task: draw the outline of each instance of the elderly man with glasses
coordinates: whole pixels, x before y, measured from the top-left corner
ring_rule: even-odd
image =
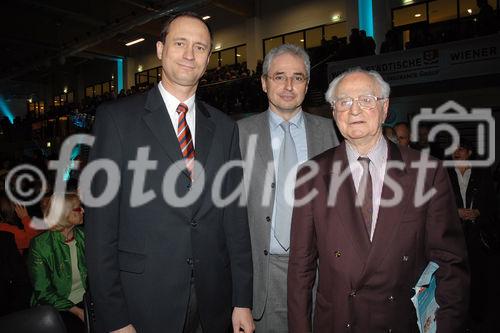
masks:
[[[382,135],[382,125],[387,115],[390,87],[377,72],[352,69],[335,78],[330,85],[325,97],[331,104],[334,119],[345,140],[342,144],[314,158],[299,169],[295,194],[296,206],[293,213],[288,278],[288,316],[290,333],[301,332],[371,332],[418,332],[416,312],[411,300],[415,284],[430,261],[437,263],[439,267],[435,274],[437,282],[436,299],[440,309],[436,313],[437,332],[461,332],[467,308],[469,279],[465,245],[449,180],[446,171],[435,159],[427,160],[425,172],[420,172],[413,162],[421,162],[420,152],[388,142]],[[320,265],[318,282],[313,323],[311,319],[312,287],[316,278],[316,265]],[[422,189],[427,193],[433,188],[433,196],[424,201],[420,199]]]

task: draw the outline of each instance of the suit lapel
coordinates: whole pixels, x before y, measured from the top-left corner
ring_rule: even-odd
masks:
[[[210,152],[211,147],[213,138],[213,134],[215,130],[215,125],[211,119],[210,113],[206,109],[204,105],[200,102],[196,100],[196,128],[195,139],[196,137],[195,146],[195,158],[206,170],[207,166],[207,158]],[[195,169],[195,179],[196,177],[196,167]]]
[[[472,208],[472,206],[477,206],[477,202],[475,202],[475,197],[477,193],[478,189],[478,185],[476,184],[478,180],[478,178],[477,169],[472,168],[470,169],[471,171],[469,181],[467,185],[466,196],[466,207],[464,208]]]
[[[400,221],[411,196],[405,195],[403,191],[403,198],[401,203],[388,207],[380,206],[370,252],[363,276],[362,280],[360,284],[376,270],[380,265],[392,243],[397,232]],[[388,154],[386,170],[386,176],[392,179],[404,190],[410,188],[409,179],[407,175],[406,168],[402,170],[393,167],[389,169],[387,169],[391,161],[403,162],[400,150],[396,144],[388,141]],[[394,195],[392,191],[386,184],[385,178],[381,197],[382,200],[390,200]]]
[[[165,104],[157,87],[155,87],[148,92],[145,107],[146,112],[142,118],[155,137],[166,154],[170,159],[174,163],[182,159],[182,156],[175,130],[171,125],[171,121],[168,114]],[[185,175],[189,177],[186,170],[182,169]]]
[[[349,173],[346,179],[342,181],[338,190],[335,205],[329,209],[337,212],[340,218],[341,223],[347,232],[351,237],[352,243],[362,262],[365,262],[369,253],[371,244],[368,236],[366,230],[360,208],[355,206],[356,191],[350,170],[347,157],[345,142],[342,142],[337,150],[336,149],[332,159],[332,167],[334,163],[341,163],[340,174],[338,174],[333,170],[325,176],[327,188],[335,188],[335,186],[330,186],[331,181],[338,182],[341,176],[345,172]]]
[[[275,179],[274,169],[274,165],[273,163],[272,169],[268,167],[269,162],[274,163],[273,152],[272,151],[270,130],[269,125],[268,112],[262,112],[259,116],[255,118],[253,133],[255,133],[258,135],[257,140],[257,146],[256,148],[257,154],[261,160],[266,171],[268,173],[269,179]]]
[[[306,131],[307,143],[307,147],[308,159],[320,154],[323,150],[323,144],[322,146],[323,140],[322,133],[317,130],[317,126],[315,126],[315,119],[308,114],[303,111],[304,118],[304,122]]]
[[[460,193],[460,187],[458,183],[458,178],[456,173],[455,168],[449,168],[448,171],[449,176],[451,184],[453,189],[455,200],[456,203],[458,208],[464,208],[463,205],[463,201]]]

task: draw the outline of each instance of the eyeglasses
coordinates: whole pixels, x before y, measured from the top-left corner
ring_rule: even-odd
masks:
[[[355,100],[361,109],[367,110],[372,109],[376,107],[376,103],[377,101],[386,99],[386,97],[378,97],[371,95],[361,95],[356,98],[349,97],[345,97],[334,99],[332,106],[336,111],[343,112],[351,109],[352,106]]]
[[[289,78],[291,80],[293,84],[304,84],[307,82],[307,78],[305,75],[301,74],[295,74],[290,77],[289,77],[284,74],[277,74],[270,76],[266,75],[266,77],[267,77],[276,83],[280,84],[284,84],[288,82]]]
[[[84,211],[83,207],[78,207],[71,210],[74,212],[81,213],[85,212]]]

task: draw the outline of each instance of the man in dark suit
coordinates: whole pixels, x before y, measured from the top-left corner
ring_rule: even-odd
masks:
[[[420,161],[420,152],[391,143],[383,138],[381,126],[387,114],[390,87],[377,72],[354,69],[340,75],[332,81],[326,95],[333,107],[334,118],[345,140],[342,144],[319,155],[301,169],[297,177],[296,202],[303,201],[293,212],[288,280],[288,316],[290,333],[311,332],[311,326],[317,332],[406,332],[418,332],[416,314],[411,298],[415,284],[430,260],[440,265],[435,274],[437,281],[436,300],[440,307],[436,314],[437,333],[461,333],[467,308],[469,280],[465,246],[447,173],[435,159],[427,163],[435,166],[424,170],[416,168],[412,162]],[[314,324],[311,323],[311,293],[316,274],[316,260],[319,260],[319,284],[317,289]],[[436,191],[430,200],[423,195],[432,189]],[[318,167],[319,172],[310,174],[313,167]],[[303,200],[308,193],[313,199]]]
[[[461,137],[459,146],[452,155],[453,160],[457,163],[454,167],[448,169],[456,204],[464,233],[467,247],[470,266],[471,280],[471,288],[469,312],[471,321],[469,327],[485,325],[484,321],[489,319],[490,323],[496,320],[497,313],[493,318],[488,318],[488,313],[492,313],[491,305],[499,304],[493,292],[497,288],[498,274],[494,272],[498,270],[497,257],[492,255],[484,242],[497,228],[495,218],[497,204],[494,194],[494,186],[492,177],[488,168],[471,167],[469,161],[473,155],[473,144]],[[495,329],[483,327],[484,331],[495,331]]]
[[[101,107],[94,126],[95,142],[91,151],[89,164],[100,159],[112,160],[120,173],[118,194],[104,207],[88,207],[86,225],[86,250],[91,292],[94,299],[98,332],[211,332],[216,333],[227,332],[232,322],[233,332],[252,332],[252,264],[249,232],[245,208],[233,203],[224,206],[215,204],[212,195],[216,174],[225,162],[240,159],[238,132],[236,124],[218,110],[196,99],[195,94],[198,83],[208,64],[212,43],[210,30],[204,21],[194,13],[180,13],[166,22],[157,46],[157,55],[162,63],[162,82],[145,94],[132,96]],[[232,168],[222,179],[219,194],[225,199],[242,181],[241,169]],[[96,173],[91,189],[92,195],[101,194],[108,184],[106,173]],[[181,203],[179,198],[195,198],[189,202]]]
[[[310,72],[310,58],[303,49],[294,45],[284,44],[271,50],[266,56],[263,63],[262,87],[269,100],[269,109],[265,112],[238,121],[240,136],[240,144],[243,157],[253,163],[252,173],[245,176],[245,184],[248,191],[248,213],[251,236],[254,270],[254,302],[253,313],[257,333],[287,332],[286,274],[288,265],[289,239],[293,199],[290,205],[281,205],[287,191],[293,197],[295,173],[297,165],[338,144],[332,120],[303,112],[301,105],[307,91]],[[293,164],[288,168],[280,163],[287,163],[284,159],[287,145],[292,145]],[[251,151],[251,141],[254,136],[258,139],[255,151]],[[292,173],[288,186],[282,189],[283,180]],[[278,231],[280,223],[284,224],[284,233],[281,239]],[[289,128],[290,142],[287,142],[287,134],[282,127],[288,124]]]

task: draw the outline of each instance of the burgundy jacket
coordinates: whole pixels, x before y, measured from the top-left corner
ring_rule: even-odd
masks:
[[[465,245],[448,174],[436,160],[436,168],[427,169],[424,184],[425,191],[435,188],[436,194],[419,208],[414,204],[417,175],[417,169],[409,164],[420,159],[420,152],[388,143],[388,165],[393,161],[403,162],[404,168],[389,168],[384,179],[390,178],[402,188],[403,197],[402,202],[392,207],[380,207],[375,232],[371,243],[365,228],[360,208],[355,206],[356,191],[350,173],[342,182],[340,177],[345,168],[349,170],[345,143],[329,150],[313,159],[319,166],[319,174],[296,188],[296,201],[315,189],[319,192],[308,204],[294,208],[291,233],[291,248],[288,275],[288,317],[290,333],[316,332],[321,333],[356,332],[360,333],[397,332],[405,333],[418,332],[415,309],[410,299],[413,295],[413,288],[429,261],[434,261],[440,266],[436,273],[437,285],[436,298],[440,307],[436,316],[438,333],[460,333],[466,317],[469,294],[469,276]],[[319,278],[313,320],[311,319],[312,305],[312,289],[318,270]],[[391,186],[385,181],[381,198],[389,199],[395,196]],[[338,189],[335,205],[328,206],[329,188],[334,190]],[[299,179],[312,170],[306,162],[297,174]],[[332,166],[335,161],[342,166],[334,172]]]

